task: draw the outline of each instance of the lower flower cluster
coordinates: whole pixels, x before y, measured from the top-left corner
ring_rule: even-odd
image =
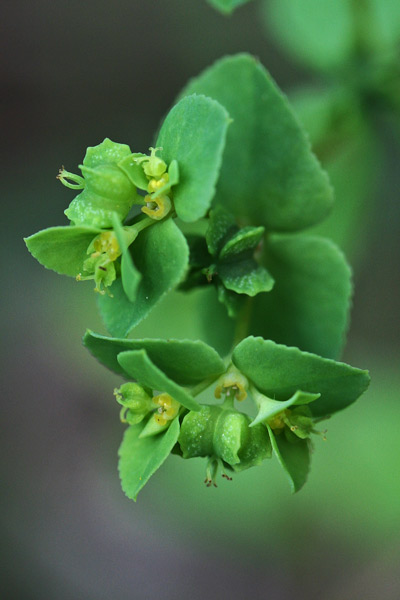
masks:
[[[128,496],[134,499],[153,473],[171,453],[185,459],[206,458],[206,485],[217,487],[217,472],[230,481],[232,474],[260,465],[274,454],[288,477],[293,492],[298,491],[307,479],[313,447],[311,436],[315,434],[325,439],[325,432],[317,429],[316,424],[354,401],[368,386],[369,378],[366,372],[335,361],[252,336],[244,339],[235,347],[228,366],[211,347],[203,343],[178,340],[127,340],[108,338],[88,332],[83,341],[94,356],[107,366],[132,380],[113,392],[121,408],[121,421],[129,425],[120,449],[120,470],[123,487]],[[198,403],[195,396],[207,390],[212,393],[207,404]],[[243,413],[239,408],[248,399],[254,408]]]

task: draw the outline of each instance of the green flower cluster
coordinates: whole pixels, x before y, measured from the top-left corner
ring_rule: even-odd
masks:
[[[61,169],[59,179],[65,186],[79,191],[65,212],[71,224],[43,230],[25,239],[30,252],[45,267],[80,280],[94,279],[99,309],[111,338],[87,332],[83,343],[101,363],[128,380],[113,392],[120,407],[121,421],[128,426],[120,450],[119,468],[124,492],[133,499],[171,452],[185,459],[206,457],[206,485],[215,485],[218,469],[229,480],[232,474],[259,465],[275,454],[290,480],[293,492],[301,488],[308,476],[312,434],[319,434],[315,424],[355,401],[368,388],[368,373],[337,361],[347,326],[351,291],[350,270],[341,252],[330,241],[301,232],[326,217],[332,204],[332,190],[284,96],[261,65],[247,54],[224,58],[189,83],[165,119],[150,154],[132,153],[129,146],[107,140],[87,150],[78,176]],[[186,291],[207,286],[214,291],[198,314],[192,314],[204,336],[204,340],[125,338],[171,289]],[[254,409],[239,411],[237,404],[249,397]],[[171,317],[159,310],[156,324]],[[197,401],[201,392],[210,393],[207,402]],[[223,315],[218,310],[218,300],[227,308]],[[206,342],[216,340],[216,348]],[[230,346],[230,353],[220,350]]]

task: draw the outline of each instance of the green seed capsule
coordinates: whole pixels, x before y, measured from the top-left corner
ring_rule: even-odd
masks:
[[[76,225],[83,225],[104,228],[113,227],[112,215],[116,212],[121,222],[126,217],[136,198],[136,189],[134,185],[118,164],[122,160],[132,154],[128,145],[115,143],[107,138],[101,144],[87,149],[83,164],[80,168],[84,177],[84,189],[71,203],[65,213],[68,218]]]
[[[259,464],[266,458],[271,457],[271,445],[266,428],[262,425],[249,427],[251,420],[248,416],[235,410],[229,404],[220,406],[202,406],[201,410],[197,412],[191,411],[184,417],[178,441],[184,458],[202,457],[209,457],[216,460],[220,459],[234,470],[239,471]]]

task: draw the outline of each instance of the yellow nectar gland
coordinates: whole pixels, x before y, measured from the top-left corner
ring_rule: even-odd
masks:
[[[278,431],[283,430],[286,424],[285,421],[289,415],[291,410],[287,409],[286,410],[279,413],[267,421],[267,422],[271,429],[275,431],[278,430]]]
[[[173,420],[177,415],[181,404],[174,399],[167,393],[163,393],[153,397],[153,403],[157,405],[157,409],[154,415],[154,418],[157,424],[161,426],[166,425],[168,421]]]
[[[159,196],[153,199],[151,195],[147,195],[144,199],[147,205],[141,208],[142,212],[146,214],[151,218],[156,220],[160,220],[164,218],[170,211],[172,207],[171,200],[166,196]]]
[[[234,395],[238,401],[243,401],[247,396],[248,382],[247,378],[235,369],[229,371],[219,379],[215,388],[214,394],[217,399],[220,399],[223,392],[227,396]]]
[[[149,194],[153,193],[157,191],[169,182],[169,177],[168,173],[164,173],[158,180],[154,178],[150,180],[148,186],[147,190]]]
[[[91,256],[98,255],[105,253],[110,261],[114,261],[121,255],[121,251],[116,237],[114,231],[105,231],[95,238],[93,243],[93,247],[95,251]]]

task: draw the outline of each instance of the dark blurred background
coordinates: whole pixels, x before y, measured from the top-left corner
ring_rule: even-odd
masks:
[[[3,478],[0,516],[4,597],[25,600],[99,600],[205,598],[390,599],[400,598],[398,563],[400,546],[399,409],[399,183],[399,140],[383,123],[380,138],[384,154],[384,169],[379,176],[374,215],[356,266],[353,318],[344,359],[355,366],[371,369],[372,387],[355,405],[328,422],[328,442],[317,441],[310,480],[299,494],[291,497],[283,474],[274,461],[207,490],[203,484],[203,462],[170,457],[133,504],[120,491],[117,469],[117,451],[123,431],[111,391],[120,380],[100,367],[79,344],[86,327],[106,333],[97,315],[91,284],[79,284],[43,269],[28,253],[21,238],[49,226],[68,223],[62,213],[73,196],[55,178],[61,165],[74,172],[87,147],[108,138],[131,145],[132,151],[147,151],[161,119],[186,81],[222,55],[246,50],[258,56],[285,92],[312,80],[312,75],[291,62],[270,38],[261,19],[258,2],[248,4],[228,19],[219,15],[202,0],[139,1],[3,0],[1,10],[1,97],[3,217],[1,260],[2,290],[2,450],[0,462]],[[190,311],[182,309],[173,328],[192,333],[195,329]],[[145,321],[134,334],[163,335],[165,331]],[[184,306],[178,293],[157,309],[159,316],[172,304]]]

